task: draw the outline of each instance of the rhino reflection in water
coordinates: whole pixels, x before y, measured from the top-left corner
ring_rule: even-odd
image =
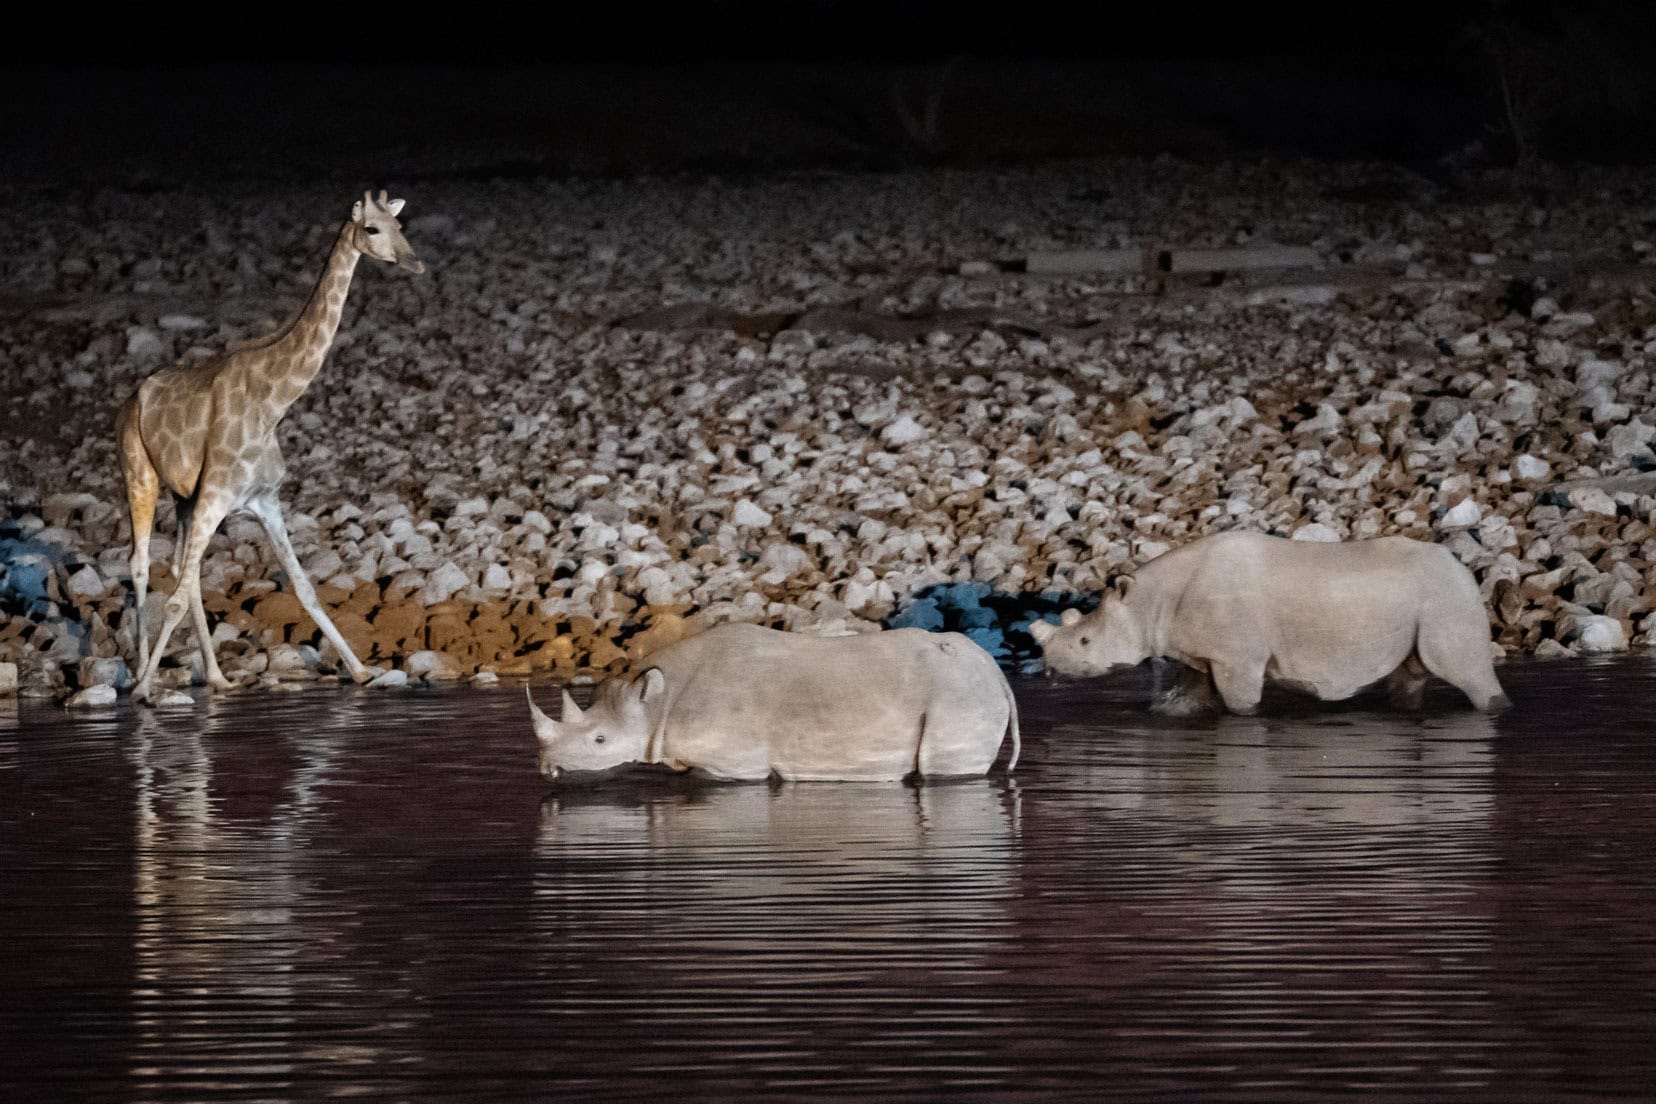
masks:
[[[636,762],[659,763],[725,780],[894,780],[907,776],[974,776],[990,769],[1009,730],[1013,742],[1007,770],[1014,768],[1019,750],[1017,711],[1011,689],[992,657],[964,635],[904,629],[854,636],[820,637],[728,623],[664,648],[647,657],[643,671],[601,683],[589,710],[583,713],[565,691],[562,718],[555,722],[529,701],[543,777],[555,778],[566,771],[596,771]]]
[[[606,977],[638,990],[642,1008],[669,1008],[674,975],[689,987],[706,984],[708,940],[753,952],[727,964],[756,986],[807,983],[821,971],[876,967],[892,956],[914,955],[917,940],[946,941],[960,953],[949,969],[979,966],[990,941],[1004,937],[1008,901],[1016,892],[1015,846],[1019,822],[1018,792],[986,778],[913,786],[710,786],[697,792],[631,797],[612,788],[560,792],[542,802],[535,885],[549,932],[562,926],[605,937],[581,971],[582,978]],[[640,902],[672,903],[640,920]],[[636,953],[647,945],[648,961],[608,961]]]
[[[1486,979],[1493,968],[1499,866],[1494,827],[1500,722],[1490,714],[1458,710],[1413,718],[1354,711],[1266,719],[1226,716],[1212,730],[1179,732],[1162,723],[1120,724],[1106,744],[1087,721],[1055,725],[1050,740],[1094,740],[1084,786],[1030,805],[1030,838],[1051,837],[1056,825],[1088,824],[1097,882],[1120,887],[1115,912],[1020,916],[1020,929],[1043,931],[1030,942],[1030,955],[1076,955],[1077,933],[1059,921],[1112,938],[1146,910],[1158,916],[1157,940],[1124,953],[1104,939],[1080,956],[1077,973],[1166,984],[1167,1013],[1203,1037],[1223,1037],[1240,1025],[1303,1025],[1307,1040],[1349,1016],[1368,1030],[1407,1033],[1433,1023],[1451,1037],[1444,1011],[1471,1023],[1492,1015]],[[1031,879],[1052,878],[1036,858]],[[1106,844],[1122,837],[1132,842],[1118,851]]]

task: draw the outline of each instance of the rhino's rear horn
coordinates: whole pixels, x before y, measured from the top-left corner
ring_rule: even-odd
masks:
[[[1040,620],[1031,623],[1029,630],[1030,634],[1038,644],[1043,644],[1056,632],[1056,627],[1051,622]]]
[[[578,719],[583,714],[566,686],[562,692],[562,711],[561,720],[566,723]]]

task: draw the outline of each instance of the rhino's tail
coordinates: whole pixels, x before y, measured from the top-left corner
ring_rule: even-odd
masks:
[[[1017,763],[1021,750],[1021,741],[1017,703],[1008,681],[1002,676],[1003,691],[1006,697],[1009,710],[1009,717],[1008,724],[1012,741],[1012,751],[1006,768],[1008,775],[1013,771]]]

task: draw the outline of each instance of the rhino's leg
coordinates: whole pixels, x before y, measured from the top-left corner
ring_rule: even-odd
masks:
[[[1151,711],[1157,715],[1178,718],[1198,716],[1216,711],[1218,706],[1209,672],[1180,663],[1175,663],[1178,673],[1178,682],[1151,704]]]
[[[1401,665],[1386,678],[1387,699],[1392,708],[1403,710],[1417,710],[1421,707],[1426,680],[1427,671],[1415,654],[1411,654]]]
[[[1487,619],[1480,605],[1476,618],[1449,618],[1440,624],[1422,626],[1418,635],[1417,652],[1427,671],[1459,689],[1476,709],[1487,710],[1505,707],[1509,703],[1494,673]]]
[[[1226,663],[1213,663],[1212,668],[1213,683],[1226,708],[1231,712],[1241,715],[1252,715],[1257,711],[1263,690],[1265,664],[1247,662],[1238,664]]]

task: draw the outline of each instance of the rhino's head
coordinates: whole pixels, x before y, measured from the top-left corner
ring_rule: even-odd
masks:
[[[539,771],[545,779],[555,779],[565,772],[598,771],[645,759],[650,733],[648,705],[664,691],[666,681],[660,670],[652,667],[633,678],[610,678],[598,687],[592,705],[583,713],[566,689],[563,693],[562,718],[553,721],[529,699],[533,727],[539,748]]]
[[[1126,608],[1121,597],[1112,594],[1107,596],[1094,613],[1084,615],[1073,609],[1063,611],[1058,626],[1044,621],[1032,623],[1029,631],[1042,649],[1045,662],[1050,671],[1071,676],[1096,676],[1117,668],[1136,665],[1147,658],[1132,612]]]

